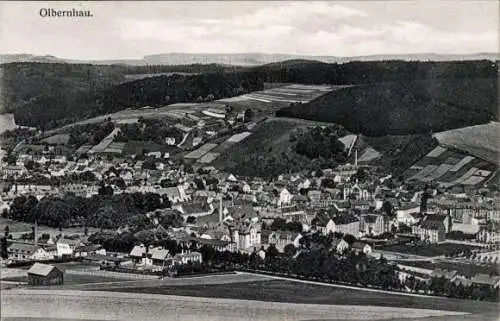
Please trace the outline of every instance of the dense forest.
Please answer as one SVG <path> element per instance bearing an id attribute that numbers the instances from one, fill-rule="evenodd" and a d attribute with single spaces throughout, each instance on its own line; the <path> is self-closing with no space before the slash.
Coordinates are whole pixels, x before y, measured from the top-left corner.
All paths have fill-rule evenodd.
<path id="1" fill-rule="evenodd" d="M 0 110 L 13 112 L 18 124 L 46 128 L 52 128 L 75 121 L 124 109 L 148 106 L 160 106 L 168 103 L 197 101 L 211 95 L 214 99 L 233 96 L 262 89 L 264 82 L 289 82 L 306 84 L 359 85 L 334 92 L 303 106 L 296 106 L 280 111 L 278 115 L 312 119 L 320 119 L 343 124 L 347 129 L 371 135 L 382 135 L 386 133 L 419 132 L 452 128 L 483 122 L 498 117 L 497 73 L 498 63 L 490 61 L 421 62 L 390 61 L 332 64 L 303 60 L 293 60 L 254 67 L 238 67 L 213 65 L 163 66 L 129 66 L 121 65 L 103 66 L 51 63 L 12 63 L 1 65 L 0 70 L 3 76 Z M 158 76 L 128 81 L 126 75 L 162 74 Z"/>
<path id="2" fill-rule="evenodd" d="M 124 83 L 99 91 L 83 91 L 72 94 L 59 94 L 38 96 L 28 102 L 21 108 L 14 109 L 13 113 L 18 124 L 46 129 L 60 126 L 83 119 L 106 114 L 129 108 L 137 108 L 146 106 L 159 107 L 169 103 L 186 102 L 195 102 L 211 97 L 218 99 L 263 89 L 263 83 L 251 76 L 251 73 L 220 73 L 214 74 L 157 76 Z"/>
<path id="3" fill-rule="evenodd" d="M 425 80 L 402 82 L 392 82 L 355 86 L 334 91 L 306 104 L 297 104 L 277 111 L 276 115 L 280 117 L 290 117 L 331 122 L 341 124 L 351 131 L 369 136 L 396 135 L 402 135 L 434 132 L 484 123 L 498 118 L 498 103 L 497 82 L 496 78 L 460 78 Z"/>
<path id="4" fill-rule="evenodd" d="M 113 229 L 118 228 L 117 221 L 124 226 L 128 224 L 132 226 L 138 226 L 142 224 L 148 224 L 139 222 L 145 218 L 144 213 L 163 208 L 169 208 L 171 204 L 168 198 L 152 193 L 143 194 L 139 193 L 112 195 L 106 191 L 110 188 L 101 188 L 100 194 L 89 198 L 78 197 L 73 195 L 69 195 L 62 197 L 46 197 L 38 201 L 36 197 L 30 196 L 20 196 L 15 198 L 12 203 L 10 210 L 5 216 L 14 220 L 32 223 L 36 216 L 38 223 L 54 227 L 85 226 L 109 229 Z M 162 217 L 167 225 L 169 217 Z"/>
<path id="5" fill-rule="evenodd" d="M 447 62 L 417 61 L 410 62 L 397 60 L 387 61 L 364 62 L 358 61 L 341 64 L 329 64 L 316 61 L 300 60 L 291 60 L 253 68 L 265 82 L 287 82 L 307 84 L 329 84 L 334 85 L 357 84 L 374 84 L 384 82 L 407 82 L 419 80 L 448 79 L 475 78 L 495 78 L 498 70 L 498 63 L 486 60 L 480 61 L 451 61 Z"/>

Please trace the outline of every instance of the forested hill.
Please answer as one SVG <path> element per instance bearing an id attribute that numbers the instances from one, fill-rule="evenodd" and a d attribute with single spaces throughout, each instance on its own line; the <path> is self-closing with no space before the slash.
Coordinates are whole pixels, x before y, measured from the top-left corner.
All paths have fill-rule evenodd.
<path id="1" fill-rule="evenodd" d="M 413 63 L 381 62 L 375 65 L 368 63 L 349 63 L 342 72 L 329 70 L 319 74 L 313 72 L 309 75 L 318 75 L 330 83 L 346 82 L 359 85 L 334 91 L 305 104 L 297 104 L 277 111 L 275 116 L 298 118 L 331 122 L 343 125 L 350 131 L 371 136 L 378 136 L 390 134 L 399 135 L 434 132 L 485 123 L 491 120 L 498 120 L 498 62 L 484 61 L 477 62 Z M 288 66 L 290 81 L 309 77 L 300 72 L 296 65 Z M 320 64 L 313 67 L 321 69 Z"/>
<path id="2" fill-rule="evenodd" d="M 498 62 L 493 62 L 488 60 L 474 61 L 424 62 L 419 61 L 409 62 L 403 61 L 353 62 L 341 64 L 329 64 L 317 61 L 299 60 L 291 60 L 283 62 L 274 63 L 254 68 L 258 75 L 263 78 L 265 82 L 293 82 L 305 84 L 330 84 L 334 85 L 355 84 L 372 84 L 384 82 L 404 82 L 416 80 L 421 80 L 467 78 L 490 78 L 497 77 L 498 67 Z"/>
<path id="3" fill-rule="evenodd" d="M 235 66 L 225 66 L 213 64 L 203 65 L 199 64 L 187 65 L 148 65 L 144 66 L 110 65 L 73 64 L 59 63 L 22 62 L 8 63 L 0 65 L 0 73 L 2 77 L 2 93 L 0 103 L 0 112 L 11 112 L 33 100 L 44 97 L 52 97 L 57 96 L 59 100 L 69 99 L 73 96 L 85 92 L 96 92 L 130 80 L 126 76 L 140 75 L 153 76 L 162 74 L 183 73 L 188 74 L 234 72 L 243 68 Z"/>
<path id="4" fill-rule="evenodd" d="M 262 89 L 264 82 L 287 82 L 307 84 L 330 84 L 334 85 L 353 84 L 362 85 L 330 94 L 302 108 L 294 107 L 283 112 L 293 117 L 338 121 L 353 131 L 378 132 L 378 128 L 370 129 L 370 123 L 377 122 L 368 108 L 378 111 L 378 115 L 393 115 L 388 123 L 391 130 L 404 131 L 407 119 L 427 117 L 439 123 L 429 126 L 417 126 L 408 130 L 418 132 L 429 129 L 452 128 L 456 125 L 470 125 L 497 116 L 497 109 L 496 81 L 498 64 L 488 60 L 479 61 L 428 62 L 383 61 L 377 62 L 353 62 L 342 64 L 330 64 L 299 59 L 255 67 L 239 67 L 215 65 L 162 66 L 158 65 L 138 66 L 113 65 L 109 66 L 51 63 L 12 63 L 0 65 L 2 77 L 2 88 L 0 110 L 13 112 L 18 124 L 49 129 L 76 121 L 132 107 L 157 106 L 168 103 L 197 101 L 199 96 L 227 97 Z M 125 76 L 145 74 L 148 78 L 132 81 Z M 329 108 L 334 105 L 343 111 L 332 117 Z M 460 117 L 472 120 L 458 123 Z M 409 90 L 411 95 L 405 93 Z"/>
<path id="5" fill-rule="evenodd" d="M 26 103 L 23 107 L 13 110 L 14 115 L 17 123 L 22 125 L 38 127 L 46 129 L 57 127 L 83 119 L 106 114 L 129 108 L 138 108 L 146 106 L 159 107 L 169 103 L 186 102 L 193 102 L 208 98 L 217 99 L 233 96 L 263 89 L 263 82 L 258 78 L 253 77 L 249 71 L 244 73 L 214 73 L 191 75 L 165 75 L 141 79 L 136 81 L 127 82 L 97 91 L 81 91 L 72 96 L 66 95 L 63 88 L 62 93 L 51 95 L 41 95 Z"/>
<path id="6" fill-rule="evenodd" d="M 331 92 L 307 104 L 299 104 L 284 108 L 276 112 L 277 117 L 290 117 L 336 123 L 342 125 L 352 132 L 364 134 L 368 136 L 401 135 L 435 132 L 478 124 L 498 119 L 498 87 L 497 78 L 462 78 L 453 78 L 382 83 L 350 87 Z"/>

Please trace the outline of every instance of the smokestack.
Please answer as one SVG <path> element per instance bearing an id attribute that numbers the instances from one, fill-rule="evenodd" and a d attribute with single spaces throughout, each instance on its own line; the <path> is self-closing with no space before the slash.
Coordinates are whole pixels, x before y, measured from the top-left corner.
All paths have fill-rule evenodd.
<path id="1" fill-rule="evenodd" d="M 357 149 L 355 149 L 355 166 L 357 169 L 358 165 L 358 158 L 357 155 L 358 157 L 357 150 Z"/>
<path id="2" fill-rule="evenodd" d="M 34 232 L 34 236 L 33 234 L 34 240 L 34 245 L 36 246 L 38 242 L 38 232 L 37 221 L 35 218 Z"/>
<path id="3" fill-rule="evenodd" d="M 222 223 L 223 219 L 223 213 L 222 200 L 222 196 L 220 196 L 219 201 L 219 222 Z"/>

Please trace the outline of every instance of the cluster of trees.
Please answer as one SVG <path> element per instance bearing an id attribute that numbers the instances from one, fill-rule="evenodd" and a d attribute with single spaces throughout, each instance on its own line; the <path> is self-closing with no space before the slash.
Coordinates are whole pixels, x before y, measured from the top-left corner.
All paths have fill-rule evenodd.
<path id="1" fill-rule="evenodd" d="M 129 140 L 150 141 L 160 144 L 165 144 L 165 137 L 170 137 L 175 138 L 176 143 L 182 141 L 183 134 L 177 129 L 166 122 L 158 119 L 147 119 L 139 118 L 138 123 L 126 124 L 120 126 L 120 131 L 115 140 L 119 142 L 128 142 Z"/>
<path id="2" fill-rule="evenodd" d="M 115 126 L 109 117 L 108 119 L 101 123 L 96 123 L 84 124 L 72 126 L 68 129 L 69 138 L 68 145 L 77 147 L 85 143 L 93 145 L 97 144 L 114 130 Z"/>
<path id="3" fill-rule="evenodd" d="M 499 298 L 499 289 L 485 284 L 481 285 L 477 284 L 464 285 L 460 283 L 451 282 L 443 277 L 434 277 L 429 280 L 423 280 L 410 276 L 404 283 L 405 287 L 412 292 L 429 294 L 449 297 L 461 299 L 468 299 L 497 302 Z"/>
<path id="4" fill-rule="evenodd" d="M 446 234 L 446 238 L 449 239 L 465 241 L 468 240 L 474 240 L 476 236 L 474 235 L 476 234 L 468 234 L 461 231 L 450 231 L 450 232 Z"/>
<path id="5" fill-rule="evenodd" d="M 303 155 L 311 159 L 322 158 L 330 159 L 332 158 L 341 163 L 345 162 L 347 156 L 345 152 L 345 147 L 343 143 L 338 140 L 345 135 L 345 130 L 340 126 L 329 126 L 324 128 L 317 126 L 306 132 L 301 132 L 297 135 L 295 149 L 298 154 Z M 290 137 L 291 141 L 295 137 Z"/>
<path id="6" fill-rule="evenodd" d="M 19 196 L 14 199 L 7 217 L 18 221 L 30 222 L 31 224 L 36 219 L 38 223 L 54 227 L 85 226 L 107 229 L 114 229 L 120 226 L 124 225 L 133 220 L 135 215 L 141 214 L 163 208 L 169 208 L 171 204 L 167 197 L 152 193 L 138 193 L 111 195 L 103 192 L 102 195 L 96 195 L 90 198 L 85 198 L 72 195 L 67 195 L 63 197 L 46 197 L 38 201 L 36 197 L 32 196 Z"/>
<path id="7" fill-rule="evenodd" d="M 10 229 L 8 225 L 6 225 L 4 229 L 4 234 L 0 239 L 0 257 L 5 259 L 6 258 L 8 257 L 8 253 L 9 239 L 12 239 L 12 235 L 10 233 Z"/>
<path id="8" fill-rule="evenodd" d="M 299 222 L 286 222 L 286 220 L 278 217 L 279 218 L 275 218 L 269 227 L 270 230 L 275 231 L 285 231 L 298 232 L 296 233 L 302 232 L 302 224 Z M 263 229 L 268 227 L 264 226 L 263 225 Z"/>
<path id="9" fill-rule="evenodd" d="M 101 244 L 105 250 L 116 252 L 129 253 L 135 245 L 140 244 L 156 246 L 161 246 L 169 250 L 170 255 L 181 253 L 184 248 L 174 240 L 170 239 L 165 233 L 157 232 L 153 230 L 144 230 L 139 232 L 126 232 L 122 233 L 102 232 L 95 233 L 89 236 L 89 241 L 94 244 Z"/>

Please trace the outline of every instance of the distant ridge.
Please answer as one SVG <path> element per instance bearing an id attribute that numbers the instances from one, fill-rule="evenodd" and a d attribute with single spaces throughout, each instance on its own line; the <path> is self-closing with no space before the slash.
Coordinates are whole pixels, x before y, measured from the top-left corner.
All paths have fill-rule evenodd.
<path id="1" fill-rule="evenodd" d="M 411 54 L 375 55 L 348 57 L 324 56 L 314 56 L 283 54 L 251 53 L 219 54 L 210 54 L 170 53 L 162 53 L 160 54 L 148 55 L 140 59 L 89 60 L 82 60 L 66 59 L 48 55 L 40 56 L 28 54 L 0 54 L 0 63 L 23 62 L 70 63 L 86 63 L 100 65 L 119 64 L 140 66 L 143 65 L 176 65 L 199 64 L 215 64 L 249 66 L 254 66 L 280 62 L 290 60 L 312 60 L 327 63 L 344 63 L 352 61 L 369 61 L 392 60 L 419 61 L 449 61 L 472 60 L 499 60 L 500 55 L 496 53 L 456 54 L 437 54 L 433 53 Z"/>

